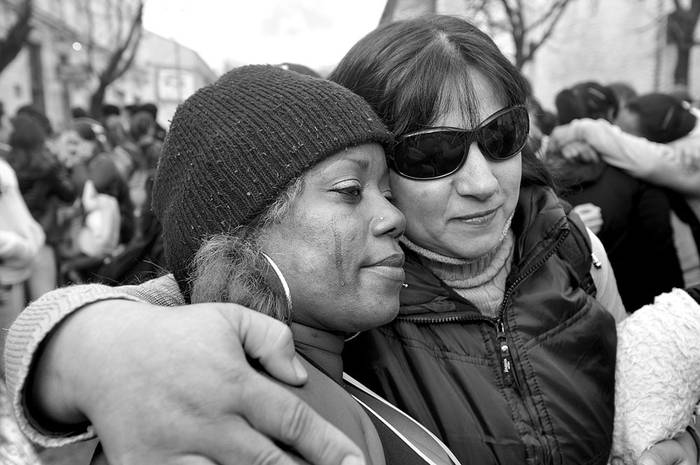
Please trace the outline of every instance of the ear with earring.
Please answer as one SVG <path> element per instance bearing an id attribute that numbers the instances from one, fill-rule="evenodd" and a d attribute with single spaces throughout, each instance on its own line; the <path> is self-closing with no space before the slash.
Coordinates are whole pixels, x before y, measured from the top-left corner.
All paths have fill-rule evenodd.
<path id="1" fill-rule="evenodd" d="M 285 294 L 286 302 L 289 314 L 291 319 L 292 309 L 292 302 L 290 289 L 287 282 L 277 264 L 266 254 L 263 251 L 262 254 L 269 264 L 275 273 L 280 282 Z"/>

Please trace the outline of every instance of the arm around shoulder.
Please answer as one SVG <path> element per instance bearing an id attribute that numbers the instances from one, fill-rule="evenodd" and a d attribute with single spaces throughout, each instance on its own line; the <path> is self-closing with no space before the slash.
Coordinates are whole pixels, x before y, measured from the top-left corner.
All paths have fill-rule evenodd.
<path id="1" fill-rule="evenodd" d="M 83 366 L 82 352 L 74 360 L 62 358 L 57 362 L 68 363 L 68 367 L 59 366 L 49 370 L 44 356 L 53 361 L 52 350 L 65 355 L 76 353 L 73 345 L 99 334 L 99 330 L 106 327 L 106 323 L 98 318 L 91 322 L 96 327 L 82 326 L 77 331 L 77 339 L 63 338 L 57 344 L 53 337 L 61 332 L 73 333 L 72 327 L 84 319 L 67 318 L 75 313 L 87 315 L 89 309 L 97 306 L 108 307 L 107 312 L 121 315 L 125 304 L 143 309 L 155 305 L 175 305 L 182 301 L 180 296 L 171 296 L 174 281 L 167 276 L 136 286 L 127 286 L 116 288 L 100 285 L 72 286 L 50 292 L 31 304 L 23 311 L 9 330 L 5 346 L 6 381 L 15 412 L 24 433 L 33 441 L 44 446 L 56 446 L 86 438 L 85 431 L 75 431 L 69 439 L 65 438 L 67 431 L 53 432 L 41 426 L 34 418 L 57 416 L 50 413 L 40 413 L 31 409 L 42 406 L 26 396 L 32 396 L 27 386 L 31 374 L 33 393 L 42 392 L 54 385 L 55 380 L 52 375 L 64 374 L 76 362 Z M 37 366 L 45 368 L 37 374 Z M 54 421 L 60 423 L 60 413 Z M 52 400 L 61 396 L 51 395 Z"/>

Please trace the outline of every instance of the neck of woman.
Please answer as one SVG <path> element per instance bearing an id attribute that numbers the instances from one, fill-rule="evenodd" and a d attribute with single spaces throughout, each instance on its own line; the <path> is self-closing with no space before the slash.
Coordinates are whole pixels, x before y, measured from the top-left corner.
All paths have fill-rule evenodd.
<path id="1" fill-rule="evenodd" d="M 297 351 L 318 368 L 335 381 L 340 383 L 342 379 L 343 365 L 341 356 L 344 345 L 344 335 L 314 328 L 298 322 L 292 322 L 291 328 L 295 345 Z"/>
<path id="2" fill-rule="evenodd" d="M 471 302 L 484 314 L 490 316 L 495 316 L 501 303 L 505 289 L 505 282 L 509 272 L 513 253 L 514 237 L 512 231 L 508 228 L 502 239 L 494 249 L 481 256 L 469 259 L 465 259 L 449 257 L 424 248 L 412 242 L 405 237 L 401 237 L 402 244 L 419 255 L 423 264 L 447 285 L 462 297 Z"/>

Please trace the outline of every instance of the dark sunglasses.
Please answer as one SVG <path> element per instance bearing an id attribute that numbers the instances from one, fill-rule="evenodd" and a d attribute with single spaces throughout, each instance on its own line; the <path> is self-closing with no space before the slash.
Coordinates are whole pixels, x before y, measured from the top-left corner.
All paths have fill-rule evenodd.
<path id="1" fill-rule="evenodd" d="M 399 137 L 393 151 L 387 157 L 389 167 L 403 177 L 418 180 L 430 180 L 448 176 L 459 170 L 466 161 L 471 146 L 475 141 L 482 153 L 491 161 L 502 161 L 511 158 L 519 153 L 525 145 L 529 131 L 529 118 L 527 110 L 523 104 L 503 109 L 491 115 L 474 129 L 469 130 L 447 127 L 439 127 L 424 131 L 409 134 Z"/>

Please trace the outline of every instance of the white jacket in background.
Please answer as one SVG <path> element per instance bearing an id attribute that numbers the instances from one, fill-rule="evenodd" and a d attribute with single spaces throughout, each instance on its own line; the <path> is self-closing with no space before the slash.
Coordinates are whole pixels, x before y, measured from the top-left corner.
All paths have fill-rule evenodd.
<path id="1" fill-rule="evenodd" d="M 660 186 L 667 187 L 684 195 L 689 206 L 700 219 L 700 112 L 693 110 L 693 114 L 698 118 L 695 128 L 686 136 L 667 144 L 656 143 L 643 138 L 624 132 L 618 127 L 603 119 L 577 119 L 566 125 L 556 128 L 553 137 L 558 145 L 562 146 L 575 141 L 586 142 L 594 148 L 606 163 L 625 171 L 632 176 Z"/>
<path id="2" fill-rule="evenodd" d="M 0 158 L 0 285 L 11 285 L 19 283 L 27 279 L 31 271 L 31 265 L 38 251 L 45 241 L 45 236 L 42 228 L 33 218 L 26 205 L 19 190 L 17 178 L 13 170 L 5 160 Z"/>

